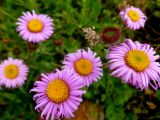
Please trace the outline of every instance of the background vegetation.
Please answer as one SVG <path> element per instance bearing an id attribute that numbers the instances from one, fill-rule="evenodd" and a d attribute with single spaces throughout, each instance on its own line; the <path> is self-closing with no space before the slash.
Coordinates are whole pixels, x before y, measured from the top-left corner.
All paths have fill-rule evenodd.
<path id="1" fill-rule="evenodd" d="M 2 88 L 0 91 L 0 120 L 35 120 L 39 119 L 39 114 L 34 109 L 35 104 L 32 100 L 32 95 L 28 92 L 33 87 L 33 83 L 39 78 L 40 73 L 45 72 L 51 72 L 56 68 L 60 67 L 65 54 L 75 51 L 80 48 L 85 48 L 89 46 L 84 38 L 82 30 L 83 27 L 95 27 L 95 29 L 100 35 L 104 28 L 108 26 L 120 27 L 122 23 L 119 16 L 119 10 L 125 3 L 125 1 L 119 0 L 0 0 L 0 62 L 9 57 L 23 59 L 30 69 L 29 75 L 25 85 L 20 88 L 10 89 Z M 141 91 L 137 90 L 115 78 L 109 76 L 109 72 L 105 65 L 106 61 L 105 56 L 107 52 L 108 44 L 99 43 L 97 46 L 90 48 L 93 50 L 101 57 L 104 64 L 104 75 L 102 79 L 92 85 L 87 90 L 87 94 L 83 96 L 85 101 L 88 101 L 82 106 L 90 106 L 83 108 L 85 111 L 79 110 L 76 114 L 76 120 L 101 120 L 105 119 L 110 120 L 152 120 L 160 119 L 160 91 L 156 92 L 150 89 L 146 91 Z M 125 38 L 129 38 L 151 44 L 157 51 L 159 53 L 160 43 L 160 0 L 126 0 L 131 5 L 141 8 L 148 18 L 145 28 L 137 31 L 132 31 L 128 29 L 124 29 L 121 33 L 121 41 Z M 23 40 L 16 31 L 16 26 L 17 18 L 23 14 L 21 12 L 30 11 L 34 10 L 38 13 L 42 13 L 47 14 L 54 19 L 55 34 L 47 41 L 37 44 L 31 44 Z M 95 115 L 98 117 L 93 117 Z"/>

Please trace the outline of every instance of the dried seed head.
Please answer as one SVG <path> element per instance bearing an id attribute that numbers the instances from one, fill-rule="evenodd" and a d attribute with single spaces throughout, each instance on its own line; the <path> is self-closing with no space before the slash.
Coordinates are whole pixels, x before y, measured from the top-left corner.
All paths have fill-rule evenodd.
<path id="1" fill-rule="evenodd" d="M 82 29 L 85 34 L 85 38 L 91 47 L 97 45 L 100 40 L 100 36 L 96 33 L 94 29 L 96 29 L 94 27 L 92 28 L 88 27 L 90 28 L 82 28 Z"/>

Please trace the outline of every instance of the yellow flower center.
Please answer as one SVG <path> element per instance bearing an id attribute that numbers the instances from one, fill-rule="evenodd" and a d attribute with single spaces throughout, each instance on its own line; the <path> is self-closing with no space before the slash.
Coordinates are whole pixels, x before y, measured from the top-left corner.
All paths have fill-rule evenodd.
<path id="1" fill-rule="evenodd" d="M 147 54 L 143 51 L 139 50 L 130 50 L 125 56 L 125 61 L 128 66 L 134 70 L 138 72 L 144 71 L 149 65 L 150 63 L 150 61 Z"/>
<path id="2" fill-rule="evenodd" d="M 56 79 L 52 81 L 48 84 L 46 91 L 48 98 L 52 101 L 56 103 L 61 103 L 66 100 L 68 99 L 70 90 L 69 89 L 68 85 L 62 80 L 60 79 Z"/>
<path id="3" fill-rule="evenodd" d="M 16 65 L 12 64 L 11 64 L 7 66 L 6 65 L 4 72 L 5 72 L 5 76 L 10 79 L 13 79 L 17 77 L 19 72 L 18 67 Z"/>
<path id="4" fill-rule="evenodd" d="M 28 22 L 28 27 L 29 31 L 37 33 L 37 32 L 41 32 L 43 29 L 43 24 L 40 20 L 36 19 L 33 19 Z"/>
<path id="5" fill-rule="evenodd" d="M 85 75 L 83 76 L 89 75 L 92 71 L 92 62 L 90 60 L 86 59 L 79 59 L 81 60 L 77 60 L 75 63 L 75 68 L 77 72 L 81 75 Z"/>
<path id="6" fill-rule="evenodd" d="M 132 21 L 136 22 L 137 21 L 140 19 L 140 16 L 138 12 L 134 10 L 130 10 L 129 12 L 128 10 L 128 15 Z"/>

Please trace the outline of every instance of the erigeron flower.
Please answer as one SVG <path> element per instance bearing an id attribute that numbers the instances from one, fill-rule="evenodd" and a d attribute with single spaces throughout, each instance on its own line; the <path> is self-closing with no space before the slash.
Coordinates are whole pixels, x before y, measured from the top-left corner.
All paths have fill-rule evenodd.
<path id="1" fill-rule="evenodd" d="M 75 74 L 83 79 L 83 82 L 84 86 L 88 86 L 92 84 L 94 82 L 95 82 L 102 77 L 103 73 L 102 64 L 100 57 L 96 57 L 97 54 L 96 53 L 92 51 L 88 48 L 88 51 L 83 50 L 85 49 L 80 49 L 78 50 L 74 53 L 69 53 L 69 54 L 65 56 L 65 58 L 63 62 L 64 65 L 63 68 L 69 68 L 73 69 Z"/>
<path id="2" fill-rule="evenodd" d="M 42 41 L 44 41 L 50 38 L 53 33 L 54 28 L 53 26 L 53 22 L 52 18 L 47 15 L 43 14 L 36 14 L 35 11 L 32 11 L 32 13 L 28 12 L 24 12 L 22 16 L 18 19 L 17 26 L 18 24 L 17 28 L 17 32 L 18 30 L 20 37 L 21 35 L 23 39 L 33 43 L 38 43 Z"/>
<path id="3" fill-rule="evenodd" d="M 22 86 L 27 79 L 28 74 L 29 70 L 27 66 L 27 65 L 24 64 L 22 60 L 10 58 L 7 60 L 6 60 L 0 64 L 0 85 L 3 85 L 7 87 L 8 88 L 13 88 Z"/>
<path id="4" fill-rule="evenodd" d="M 132 6 L 128 7 L 124 9 L 121 10 L 119 16 L 120 14 L 121 19 L 126 23 L 127 27 L 133 30 L 137 30 L 141 28 L 142 27 L 144 27 L 145 23 L 147 18 L 142 11 L 138 8 L 136 8 Z"/>
<path id="5" fill-rule="evenodd" d="M 119 78 L 122 79 L 123 82 L 131 84 L 137 88 L 140 88 L 141 90 L 146 89 L 150 86 L 157 90 L 160 79 L 159 77 L 160 73 L 160 64 L 157 62 L 156 61 L 159 57 L 159 55 L 155 55 L 156 52 L 155 51 L 150 45 L 146 44 L 142 44 L 137 41 L 133 42 L 129 39 L 125 39 L 127 40 L 125 42 L 118 45 L 114 46 L 110 48 L 109 53 L 106 57 L 108 60 L 109 58 L 108 66 L 111 71 L 112 71 L 111 75 Z"/>

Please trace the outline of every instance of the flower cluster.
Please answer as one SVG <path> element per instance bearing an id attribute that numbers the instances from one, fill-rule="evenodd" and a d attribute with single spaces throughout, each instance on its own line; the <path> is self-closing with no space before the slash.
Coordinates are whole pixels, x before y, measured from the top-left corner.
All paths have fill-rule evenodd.
<path id="1" fill-rule="evenodd" d="M 33 88 L 32 87 L 31 92 L 35 92 L 33 99 L 36 103 L 35 109 L 39 112 L 41 112 L 41 118 L 46 120 L 51 119 L 51 120 L 64 118 L 69 118 L 74 117 L 74 113 L 78 108 L 78 107 L 82 101 L 82 95 L 86 92 L 81 88 L 90 86 L 94 82 L 101 78 L 103 74 L 102 63 L 99 56 L 98 58 L 95 53 L 89 47 L 88 50 L 80 49 L 75 52 L 76 53 L 71 53 L 67 54 L 63 62 L 62 70 L 57 69 L 51 73 L 45 73 L 47 74 L 42 73 L 40 80 L 36 81 Z M 54 28 L 53 27 L 53 21 L 48 15 L 40 14 L 36 14 L 34 10 L 31 12 L 26 12 L 18 19 L 17 26 L 17 30 L 22 38 L 32 43 L 38 43 L 49 39 L 53 33 Z M 27 79 L 29 68 L 24 64 L 22 60 L 10 58 L 0 64 L 0 86 L 5 86 L 9 88 L 21 87 Z M 95 39 L 99 40 L 99 37 L 95 35 Z"/>
<path id="2" fill-rule="evenodd" d="M 58 119 L 63 117 L 68 118 L 74 117 L 74 113 L 78 108 L 78 107 L 82 101 L 82 95 L 86 92 L 82 90 L 82 87 L 88 86 L 92 84 L 94 82 L 101 78 L 103 70 L 101 69 L 102 65 L 101 61 L 99 57 L 96 57 L 96 53 L 92 52 L 88 47 L 88 51 L 86 51 L 82 49 L 78 50 L 74 53 L 69 53 L 65 58 L 63 63 L 62 70 L 58 70 L 57 68 L 56 72 L 55 72 L 48 74 L 42 74 L 41 80 L 35 82 L 34 87 L 31 91 L 36 93 L 33 98 L 36 102 L 36 107 L 34 108 L 38 111 L 42 112 L 41 114 L 41 118 L 45 118 L 47 120 L 51 117 L 51 120 Z"/>
<path id="3" fill-rule="evenodd" d="M 102 61 L 101 61 L 100 57 L 97 57 L 97 53 L 88 48 L 87 50 L 83 49 L 80 49 L 73 53 L 68 53 L 64 58 L 63 65 L 61 68 L 61 70 L 57 69 L 51 73 L 42 73 L 41 78 L 34 83 L 34 86 L 31 90 L 31 92 L 35 92 L 33 99 L 36 103 L 35 109 L 39 112 L 41 112 L 41 118 L 46 120 L 51 119 L 51 120 L 64 118 L 69 118 L 74 117 L 74 113 L 78 108 L 78 107 L 83 100 L 81 95 L 85 94 L 85 90 L 83 90 L 83 87 L 89 87 L 93 83 L 101 79 L 103 75 Z M 146 89 L 150 86 L 157 90 L 160 84 L 160 64 L 156 61 L 159 57 L 151 46 L 147 44 L 143 44 L 137 41 L 133 41 L 130 39 L 126 39 L 123 43 L 114 44 L 109 48 L 109 52 L 106 56 L 106 59 L 108 59 L 107 65 L 110 70 L 112 76 L 120 78 L 124 82 L 132 85 L 141 90 Z M 54 27 L 52 18 L 47 15 L 41 14 L 36 14 L 34 10 L 31 12 L 26 12 L 18 19 L 17 26 L 17 30 L 22 38 L 32 43 L 38 43 L 46 40 L 50 38 L 54 31 Z M 8 88 L 12 88 L 19 87 L 23 85 L 27 79 L 29 69 L 22 60 L 10 58 L 4 61 L 0 64 L 0 86 L 4 86 Z M 145 25 L 146 17 L 139 8 L 131 7 L 123 8 L 120 12 L 120 16 L 128 28 L 133 30 L 137 30 Z M 115 28 L 105 28 L 102 33 L 101 38 L 104 42 L 108 41 L 112 43 L 116 41 L 120 38 L 121 31 L 119 28 Z M 83 28 L 83 32 L 85 32 L 85 38 L 87 39 L 91 46 L 97 45 L 100 40 L 100 36 L 91 28 Z M 113 32 L 113 35 L 108 35 L 109 32 Z"/>

